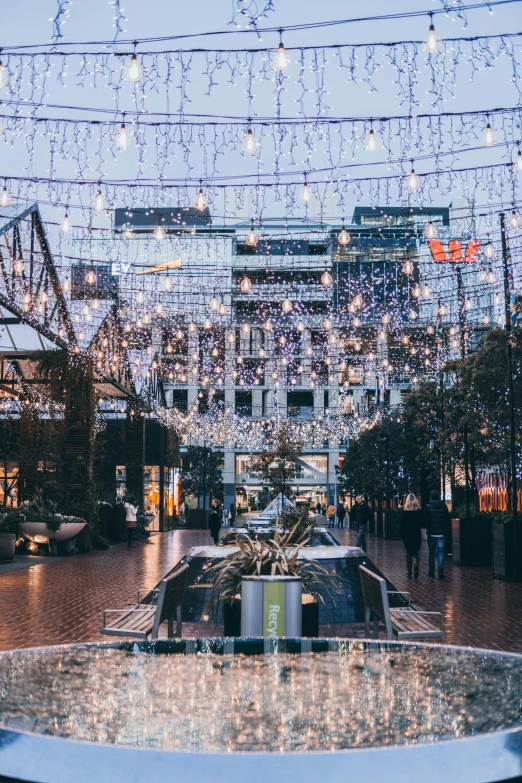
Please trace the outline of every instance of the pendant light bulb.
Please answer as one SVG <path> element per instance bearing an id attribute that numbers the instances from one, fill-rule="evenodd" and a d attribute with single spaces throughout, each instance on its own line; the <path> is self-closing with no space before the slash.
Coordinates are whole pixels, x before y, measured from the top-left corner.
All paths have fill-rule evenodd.
<path id="1" fill-rule="evenodd" d="M 489 121 L 488 122 L 486 128 L 484 132 L 484 142 L 486 146 L 492 146 L 495 144 L 496 138 L 495 134 L 493 130 Z"/>
<path id="2" fill-rule="evenodd" d="M 6 186 L 4 186 L 1 197 L 0 198 L 0 204 L 2 207 L 6 207 L 10 205 L 11 203 L 11 198 L 9 194 Z"/>
<path id="3" fill-rule="evenodd" d="M 172 281 L 169 275 L 167 274 L 164 279 L 164 285 L 163 283 L 164 290 L 170 290 L 172 287 Z"/>
<path id="4" fill-rule="evenodd" d="M 256 234 L 255 234 L 253 222 L 250 230 L 247 236 L 246 241 L 247 245 L 251 247 L 255 247 L 258 243 L 258 238 Z"/>
<path id="5" fill-rule="evenodd" d="M 282 304 L 282 306 L 283 312 L 288 313 L 291 311 L 293 306 L 291 300 L 290 300 L 287 295 Z"/>
<path id="6" fill-rule="evenodd" d="M 254 135 L 253 130 L 249 128 L 243 139 L 243 149 L 246 154 L 250 155 L 254 155 L 258 150 L 260 145 Z"/>
<path id="7" fill-rule="evenodd" d="M 486 257 L 490 259 L 494 257 L 495 253 L 494 247 L 491 241 L 488 240 L 488 241 L 484 248 L 484 254 Z"/>
<path id="8" fill-rule="evenodd" d="M 371 127 L 368 133 L 365 138 L 364 147 L 367 152 L 372 153 L 377 152 L 381 147 L 381 140 L 379 136 L 375 132 Z"/>
<path id="9" fill-rule="evenodd" d="M 246 275 L 242 280 L 240 284 L 240 288 L 242 292 L 246 293 L 250 291 L 252 288 L 252 283 L 250 279 Z"/>
<path id="10" fill-rule="evenodd" d="M 62 232 L 62 233 L 66 234 L 70 233 L 71 229 L 71 225 L 69 217 L 67 212 L 66 212 L 63 220 L 60 227 Z"/>
<path id="11" fill-rule="evenodd" d="M 200 188 L 195 202 L 195 206 L 199 211 L 203 211 L 206 209 L 208 202 L 206 197 L 202 188 Z"/>
<path id="12" fill-rule="evenodd" d="M 2 88 L 6 86 L 8 82 L 9 76 L 9 74 L 7 68 L 3 65 L 1 61 L 0 62 L 0 88 Z"/>
<path id="13" fill-rule="evenodd" d="M 425 235 L 429 241 L 430 240 L 435 239 L 437 236 L 437 230 L 434 224 L 433 223 L 431 219 L 427 225 L 426 224 L 425 231 Z"/>
<path id="14" fill-rule="evenodd" d="M 210 303 L 210 308 L 215 311 L 218 309 L 219 305 L 217 298 L 214 296 L 213 296 Z"/>
<path id="15" fill-rule="evenodd" d="M 144 295 L 143 291 L 139 290 L 136 297 L 136 300 L 138 304 L 142 304 L 144 301 Z"/>
<path id="16" fill-rule="evenodd" d="M 154 238 L 158 241 L 162 241 L 166 236 L 166 233 L 161 224 L 162 223 L 158 223 L 158 225 L 154 231 L 153 234 Z"/>
<path id="17" fill-rule="evenodd" d="M 520 219 L 515 210 L 513 210 L 511 216 L 510 220 L 510 224 L 511 228 L 515 229 L 519 228 L 520 224 Z"/>
<path id="18" fill-rule="evenodd" d="M 291 59 L 286 51 L 281 36 L 279 45 L 274 58 L 274 66 L 276 70 L 283 71 L 288 68 L 291 63 Z M 282 34 L 282 31 L 279 32 Z"/>
<path id="19" fill-rule="evenodd" d="M 425 41 L 425 50 L 430 54 L 436 54 L 442 47 L 442 43 L 441 39 L 437 36 L 433 22 L 431 22 L 429 29 L 427 38 Z"/>
<path id="20" fill-rule="evenodd" d="M 102 211 L 106 209 L 107 205 L 106 200 L 100 189 L 98 189 L 97 193 L 93 200 L 92 205 L 94 210 L 98 211 Z"/>
<path id="21" fill-rule="evenodd" d="M 126 150 L 129 146 L 131 138 L 130 135 L 126 129 L 125 123 L 122 123 L 121 127 L 117 132 L 114 137 L 114 141 L 117 147 L 122 150 Z"/>
<path id="22" fill-rule="evenodd" d="M 408 259 L 407 259 L 403 265 L 402 270 L 406 275 L 409 275 L 413 273 L 414 269 L 414 265 L 412 261 Z"/>
<path id="23" fill-rule="evenodd" d="M 517 153 L 517 158 L 514 165 L 515 169 L 518 174 L 522 174 L 522 151 L 519 149 Z"/>
<path id="24" fill-rule="evenodd" d="M 410 174 L 407 176 L 406 181 L 407 188 L 412 192 L 416 192 L 419 188 L 421 183 L 420 184 L 420 179 L 416 173 L 413 167 L 412 168 Z"/>
<path id="25" fill-rule="evenodd" d="M 305 180 L 302 191 L 301 196 L 302 201 L 306 204 L 308 204 L 311 200 L 313 196 L 312 192 L 306 180 Z"/>
<path id="26" fill-rule="evenodd" d="M 331 274 L 328 270 L 325 270 L 322 276 L 321 277 L 321 283 L 326 286 L 330 286 L 333 282 L 333 278 Z"/>
<path id="27" fill-rule="evenodd" d="M 134 53 L 129 61 L 125 67 L 124 72 L 124 78 L 129 81 L 135 83 L 141 80 L 143 76 L 143 69 L 137 58 L 136 52 Z"/>
<path id="28" fill-rule="evenodd" d="M 349 233 L 345 228 L 344 224 L 344 220 L 343 219 L 342 227 L 340 232 L 338 235 L 338 242 L 341 246 L 345 246 L 348 245 L 351 240 L 351 237 Z"/>

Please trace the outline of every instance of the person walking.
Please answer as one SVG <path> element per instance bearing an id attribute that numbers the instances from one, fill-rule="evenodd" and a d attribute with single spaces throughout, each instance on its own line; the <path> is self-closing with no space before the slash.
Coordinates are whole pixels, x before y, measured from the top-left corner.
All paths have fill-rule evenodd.
<path id="1" fill-rule="evenodd" d="M 319 515 L 323 514 L 322 513 L 322 506 L 320 501 L 318 501 L 316 507 L 316 513 Z"/>
<path id="2" fill-rule="evenodd" d="M 236 508 L 234 503 L 231 503 L 229 507 L 229 513 L 230 527 L 234 527 L 235 523 L 236 515 Z"/>
<path id="3" fill-rule="evenodd" d="M 409 493 L 405 500 L 403 510 L 401 516 L 401 533 L 402 539 L 406 552 L 408 578 L 412 579 L 412 564 L 414 578 L 419 578 L 419 554 L 421 543 L 421 529 L 423 520 L 422 513 L 420 506 L 416 497 L 413 493 Z"/>
<path id="4" fill-rule="evenodd" d="M 137 524 L 137 516 L 138 508 L 133 499 L 128 497 L 124 505 L 126 518 L 127 534 L 127 544 L 128 548 L 135 548 L 135 545 L 133 544 L 134 534 Z"/>
<path id="5" fill-rule="evenodd" d="M 446 538 L 449 534 L 450 530 L 451 520 L 449 511 L 446 505 L 440 498 L 440 493 L 436 490 L 432 490 L 430 494 L 430 500 L 426 506 L 424 511 L 425 519 L 425 525 L 427 532 L 429 556 L 429 569 L 428 576 L 433 578 L 435 574 L 435 552 L 437 552 L 438 575 L 440 579 L 444 579 L 445 548 Z"/>
<path id="6" fill-rule="evenodd" d="M 368 523 L 371 517 L 371 510 L 361 494 L 358 494 L 350 511 L 349 517 L 351 526 L 357 529 L 358 534 L 357 543 L 357 547 L 359 547 L 366 551 L 366 546 L 365 531 L 366 533 Z"/>
<path id="7" fill-rule="evenodd" d="M 328 523 L 328 527 L 333 528 L 335 523 L 336 507 L 332 504 L 330 504 L 327 509 L 326 516 L 327 514 Z"/>
<path id="8" fill-rule="evenodd" d="M 337 522 L 338 528 L 342 529 L 344 526 L 344 520 L 346 515 L 346 511 L 343 503 L 339 500 L 336 512 L 337 514 Z"/>
<path id="9" fill-rule="evenodd" d="M 221 526 L 221 516 L 215 506 L 211 511 L 209 519 L 209 523 L 210 533 L 214 542 L 217 546 L 219 539 L 219 534 Z"/>

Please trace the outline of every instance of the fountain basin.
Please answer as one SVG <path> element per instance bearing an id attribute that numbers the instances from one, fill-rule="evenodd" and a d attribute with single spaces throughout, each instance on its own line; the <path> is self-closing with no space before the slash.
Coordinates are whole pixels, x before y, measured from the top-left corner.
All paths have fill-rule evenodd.
<path id="1" fill-rule="evenodd" d="M 484 783 L 513 779 L 522 773 L 522 656 L 472 649 L 429 645 L 330 640 L 209 639 L 133 644 L 78 645 L 17 651 L 0 655 L 0 775 L 37 783 L 133 781 L 199 780 L 207 775 L 219 783 L 298 779 L 312 783 L 323 777 L 336 781 L 359 776 L 366 781 L 394 783 L 414 777 L 426 783 L 445 781 Z"/>

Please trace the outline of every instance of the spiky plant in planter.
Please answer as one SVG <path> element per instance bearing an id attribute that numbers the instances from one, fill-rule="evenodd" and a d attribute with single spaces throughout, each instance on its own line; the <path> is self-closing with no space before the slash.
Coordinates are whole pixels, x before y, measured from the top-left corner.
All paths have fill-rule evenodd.
<path id="1" fill-rule="evenodd" d="M 296 526 L 285 533 L 275 532 L 273 537 L 264 541 L 248 537 L 238 537 L 236 544 L 237 550 L 210 568 L 207 574 L 213 581 L 211 593 L 204 611 L 211 606 L 215 608 L 220 601 L 231 603 L 240 591 L 242 576 L 284 576 L 298 577 L 302 580 L 303 590 L 311 595 L 319 602 L 325 605 L 324 594 L 331 595 L 339 590 L 336 580 L 329 571 L 314 561 L 299 558 L 300 551 L 309 541 L 307 532 L 297 535 Z"/>

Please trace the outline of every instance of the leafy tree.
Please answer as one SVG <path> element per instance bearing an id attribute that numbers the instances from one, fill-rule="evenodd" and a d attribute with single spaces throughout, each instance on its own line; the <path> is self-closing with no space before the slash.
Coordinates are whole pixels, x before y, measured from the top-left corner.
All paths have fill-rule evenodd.
<path id="1" fill-rule="evenodd" d="M 187 492 L 196 496 L 198 500 L 198 508 L 200 496 L 204 498 L 204 509 L 207 495 L 209 493 L 215 496 L 222 493 L 223 486 L 221 465 L 223 453 L 214 451 L 210 447 L 190 446 L 186 449 L 189 468 L 182 472 L 182 485 Z"/>
<path id="2" fill-rule="evenodd" d="M 288 497 L 290 493 L 290 484 L 295 475 L 296 464 L 299 458 L 302 448 L 302 444 L 294 434 L 290 423 L 284 422 L 276 431 L 266 449 L 258 455 L 250 462 L 248 470 L 259 475 L 262 481 L 270 487 L 274 496 L 281 494 Z"/>

